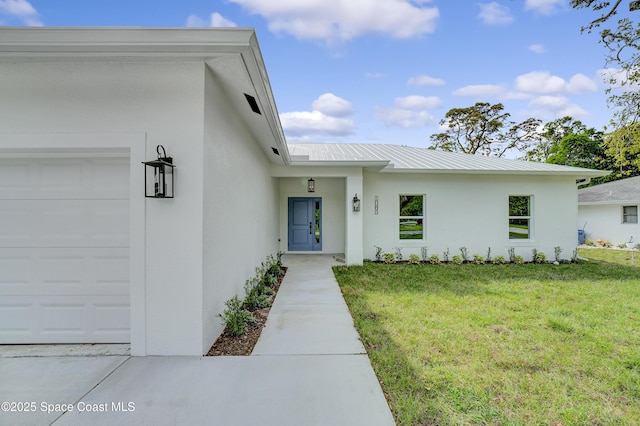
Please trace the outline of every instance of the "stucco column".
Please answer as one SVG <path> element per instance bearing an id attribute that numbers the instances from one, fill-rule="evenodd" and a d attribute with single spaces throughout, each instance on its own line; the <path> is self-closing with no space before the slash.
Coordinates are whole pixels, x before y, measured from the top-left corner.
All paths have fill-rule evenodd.
<path id="1" fill-rule="evenodd" d="M 364 200 L 363 193 L 363 183 L 362 170 L 360 169 L 357 174 L 347 176 L 345 180 L 345 207 L 346 220 L 345 259 L 347 265 L 363 265 L 363 205 L 358 213 L 353 211 L 353 197 L 357 194 L 359 199 Z"/>

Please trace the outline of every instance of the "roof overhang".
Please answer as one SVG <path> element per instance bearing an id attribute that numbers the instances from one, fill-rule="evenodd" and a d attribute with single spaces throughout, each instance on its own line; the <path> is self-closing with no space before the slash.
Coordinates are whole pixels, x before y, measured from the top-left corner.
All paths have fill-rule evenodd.
<path id="1" fill-rule="evenodd" d="M 289 164 L 290 158 L 267 73 L 254 30 L 250 28 L 77 28 L 53 27 L 0 27 L 0 61 L 26 62 L 83 61 L 137 61 L 158 63 L 160 67 L 163 62 L 191 62 L 196 61 L 205 63 L 220 81 L 226 94 L 271 162 L 278 164 Z M 245 93 L 253 97 L 261 113 L 257 115 L 248 104 Z"/>

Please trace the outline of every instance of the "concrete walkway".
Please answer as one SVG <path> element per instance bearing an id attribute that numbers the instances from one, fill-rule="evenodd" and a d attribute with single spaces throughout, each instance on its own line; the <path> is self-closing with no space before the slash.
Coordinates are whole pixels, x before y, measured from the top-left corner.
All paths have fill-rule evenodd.
<path id="1" fill-rule="evenodd" d="M 261 425 L 393 425 L 394 421 L 331 270 L 334 261 L 331 256 L 291 255 L 282 259 L 289 269 L 271 311 L 265 329 L 251 357 L 132 357 L 124 356 L 26 357 L 0 358 L 0 402 L 12 401 L 22 406 L 13 406 L 24 411 L 27 402 L 30 412 L 0 412 L 0 424 L 27 425 Z"/>

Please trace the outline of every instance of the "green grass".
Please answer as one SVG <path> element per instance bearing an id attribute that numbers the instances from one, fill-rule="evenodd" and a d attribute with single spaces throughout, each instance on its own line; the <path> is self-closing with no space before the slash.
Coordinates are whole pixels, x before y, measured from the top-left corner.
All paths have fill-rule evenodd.
<path id="1" fill-rule="evenodd" d="M 640 267 L 640 251 L 636 250 L 630 250 L 610 249 L 604 248 L 579 248 L 579 256 L 591 260 L 604 262 L 627 266 Z"/>
<path id="2" fill-rule="evenodd" d="M 569 265 L 388 265 L 368 263 L 361 267 L 336 267 L 335 273 L 398 425 L 447 425 L 614 424 L 627 425 L 638 424 L 640 417 L 640 282 L 636 268 L 595 262 Z"/>

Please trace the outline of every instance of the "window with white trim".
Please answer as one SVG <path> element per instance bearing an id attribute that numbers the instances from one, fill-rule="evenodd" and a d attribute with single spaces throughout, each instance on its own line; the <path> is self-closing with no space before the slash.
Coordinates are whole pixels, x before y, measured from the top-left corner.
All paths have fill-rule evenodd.
<path id="1" fill-rule="evenodd" d="M 509 197 L 509 217 L 508 221 L 509 239 L 517 240 L 522 239 L 522 240 L 531 238 L 531 202 L 532 196 L 514 195 Z"/>
<path id="2" fill-rule="evenodd" d="M 622 222 L 626 224 L 637 224 L 638 222 L 638 206 L 623 206 L 623 218 Z"/>
<path id="3" fill-rule="evenodd" d="M 404 240 L 420 240 L 424 239 L 424 195 L 399 195 L 399 239 Z"/>

